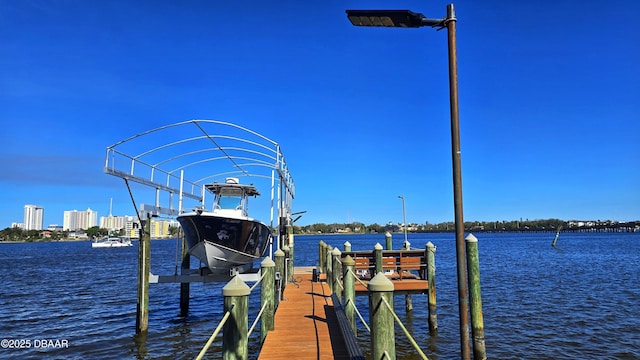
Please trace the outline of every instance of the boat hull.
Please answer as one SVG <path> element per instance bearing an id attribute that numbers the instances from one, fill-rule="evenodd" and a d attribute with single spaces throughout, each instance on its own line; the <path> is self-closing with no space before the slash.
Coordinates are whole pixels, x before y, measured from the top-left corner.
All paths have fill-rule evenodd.
<path id="1" fill-rule="evenodd" d="M 225 273 L 234 268 L 239 272 L 245 272 L 251 269 L 254 261 L 263 257 L 267 249 L 271 236 L 270 228 L 263 223 L 248 218 L 244 219 L 230 218 L 204 213 L 191 213 L 182 215 L 177 218 L 182 227 L 190 254 L 198 259 L 214 273 Z"/>

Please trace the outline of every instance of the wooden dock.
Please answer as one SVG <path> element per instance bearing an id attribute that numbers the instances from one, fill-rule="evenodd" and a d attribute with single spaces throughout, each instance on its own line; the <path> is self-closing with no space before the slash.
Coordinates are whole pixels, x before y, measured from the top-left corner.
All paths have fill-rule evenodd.
<path id="1" fill-rule="evenodd" d="M 323 276 L 320 282 L 312 282 L 312 267 L 296 267 L 294 271 L 294 278 L 296 282 L 287 285 L 283 294 L 284 299 L 280 303 L 275 315 L 275 329 L 268 334 L 261 349 L 258 359 L 263 360 L 278 359 L 349 359 L 336 316 L 331 299 L 331 292 Z"/>

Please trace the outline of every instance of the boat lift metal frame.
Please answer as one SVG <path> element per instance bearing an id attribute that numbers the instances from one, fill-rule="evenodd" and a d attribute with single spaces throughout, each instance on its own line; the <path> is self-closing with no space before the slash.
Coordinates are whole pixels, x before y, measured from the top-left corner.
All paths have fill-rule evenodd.
<path id="1" fill-rule="evenodd" d="M 141 205 L 141 211 L 156 215 L 176 216 L 184 212 L 183 199 L 188 198 L 198 201 L 203 209 L 205 208 L 206 183 L 217 181 L 224 182 L 224 178 L 232 176 L 271 179 L 271 204 L 270 225 L 275 235 L 283 234 L 284 225 L 291 225 L 291 204 L 295 194 L 295 186 L 279 144 L 272 140 L 256 132 L 231 123 L 215 120 L 189 120 L 146 131 L 127 138 L 107 147 L 104 169 L 105 173 L 154 188 L 156 192 L 154 205 Z M 136 155 L 129 155 L 120 149 L 128 146 L 137 141 L 144 144 L 142 139 L 153 134 L 176 132 L 182 129 L 196 126 L 196 136 L 176 140 L 144 150 L 135 149 Z M 158 157 L 162 153 L 187 146 L 204 144 L 214 147 L 191 148 L 187 151 L 167 157 Z M 217 130 L 233 130 L 248 138 L 218 134 L 211 134 L 204 128 L 213 126 Z M 226 162 L 226 169 L 218 172 L 203 172 L 202 169 L 213 162 Z M 159 194 L 164 191 L 169 194 L 169 206 L 161 206 Z M 176 193 L 179 197 L 177 210 L 174 206 L 173 197 Z M 190 173 L 196 174 L 197 179 L 189 181 L 186 177 Z M 220 156 L 209 156 L 213 153 Z M 198 167 L 198 171 L 190 171 Z M 277 208 L 277 216 L 273 213 Z M 274 219 L 278 225 L 274 227 Z"/>
<path id="2" fill-rule="evenodd" d="M 138 215 L 140 219 L 158 215 L 177 216 L 185 211 L 183 204 L 185 198 L 194 200 L 198 203 L 197 207 L 204 210 L 207 191 L 205 184 L 224 181 L 227 176 L 267 179 L 271 181 L 271 196 L 270 225 L 273 236 L 279 239 L 278 248 L 287 242 L 285 227 L 292 224 L 291 204 L 295 194 L 295 186 L 279 144 L 256 132 L 231 123 L 215 120 L 189 120 L 152 129 L 127 138 L 107 147 L 104 168 L 105 173 L 124 179 L 127 184 L 131 181 L 155 189 L 154 205 L 141 205 Z M 208 274 L 200 269 L 183 269 L 182 275 L 156 275 L 149 273 L 151 283 L 177 282 L 181 283 L 225 281 L 238 274 L 231 268 L 229 274 L 219 275 Z M 259 273 L 247 273 L 240 276 L 247 282 L 259 277 Z M 161 192 L 169 194 L 168 206 L 161 206 Z M 189 137 L 165 140 L 169 138 L 175 138 L 177 134 L 196 131 Z M 179 199 L 177 209 L 173 204 L 176 193 Z M 273 244 L 270 244 L 269 257 L 273 256 Z M 188 180 L 186 176 L 195 176 L 196 180 Z M 135 152 L 131 155 L 125 152 Z"/>

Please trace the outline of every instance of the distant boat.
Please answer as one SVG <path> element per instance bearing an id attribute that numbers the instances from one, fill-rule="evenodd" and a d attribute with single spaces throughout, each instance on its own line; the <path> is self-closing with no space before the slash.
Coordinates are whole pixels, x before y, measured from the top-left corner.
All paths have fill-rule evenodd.
<path id="1" fill-rule="evenodd" d="M 240 184 L 238 178 L 227 178 L 224 184 L 219 183 L 207 184 L 206 188 L 215 195 L 212 212 L 199 209 L 179 215 L 177 219 L 183 229 L 190 254 L 197 258 L 203 263 L 214 273 L 228 273 L 230 269 L 234 269 L 238 272 L 245 272 L 251 269 L 254 261 L 264 256 L 271 239 L 271 229 L 263 223 L 248 216 L 248 197 L 261 195 L 254 186 Z"/>
<path id="2" fill-rule="evenodd" d="M 100 239 L 96 240 L 92 242 L 92 248 L 102 248 L 121 247 L 125 247 L 132 246 L 131 240 L 127 238 L 110 236 Z"/>

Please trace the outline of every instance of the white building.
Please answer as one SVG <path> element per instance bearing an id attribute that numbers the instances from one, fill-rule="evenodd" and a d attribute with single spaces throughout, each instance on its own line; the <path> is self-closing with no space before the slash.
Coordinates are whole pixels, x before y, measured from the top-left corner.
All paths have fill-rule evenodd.
<path id="1" fill-rule="evenodd" d="M 125 229 L 128 216 L 111 216 L 106 217 L 100 217 L 100 228 L 119 231 L 121 229 Z"/>
<path id="2" fill-rule="evenodd" d="M 75 210 L 69 211 L 64 211 L 63 224 L 63 229 L 72 231 L 79 230 L 85 230 L 95 226 L 97 226 L 97 211 L 92 211 L 90 208 L 85 211 L 79 211 Z"/>
<path id="3" fill-rule="evenodd" d="M 40 206 L 34 205 L 24 205 L 24 220 L 25 230 L 43 230 L 43 218 L 44 208 Z"/>

